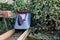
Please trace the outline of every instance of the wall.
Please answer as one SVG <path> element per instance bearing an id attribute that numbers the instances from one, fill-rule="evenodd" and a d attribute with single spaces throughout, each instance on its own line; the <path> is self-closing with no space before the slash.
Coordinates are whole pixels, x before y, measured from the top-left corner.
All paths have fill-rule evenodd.
<path id="1" fill-rule="evenodd" d="M 13 3 L 13 0 L 0 0 L 0 2 L 4 2 L 3 3 L 7 1 L 10 5 L 11 4 Z M 27 3 L 27 0 L 22 0 L 26 3 Z M 29 3 L 31 0 L 28 0 Z"/>
<path id="2" fill-rule="evenodd" d="M 8 2 L 9 4 L 13 3 L 13 0 L 0 0 L 0 2 L 5 3 L 3 2 Z"/>

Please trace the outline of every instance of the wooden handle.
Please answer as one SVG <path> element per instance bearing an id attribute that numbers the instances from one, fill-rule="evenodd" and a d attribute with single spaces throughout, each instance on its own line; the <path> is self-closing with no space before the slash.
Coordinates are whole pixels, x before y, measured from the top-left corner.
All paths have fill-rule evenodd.
<path id="1" fill-rule="evenodd" d="M 10 11 L 0 11 L 0 17 L 9 18 L 14 15 L 13 14 L 11 11 Z"/>
<path id="2" fill-rule="evenodd" d="M 28 30 L 27 30 L 16 40 L 25 40 L 28 35 L 30 31 Z"/>
<path id="3" fill-rule="evenodd" d="M 12 34 L 16 31 L 13 29 L 1 35 L 0 36 L 0 40 L 5 40 L 11 36 L 12 36 Z"/>

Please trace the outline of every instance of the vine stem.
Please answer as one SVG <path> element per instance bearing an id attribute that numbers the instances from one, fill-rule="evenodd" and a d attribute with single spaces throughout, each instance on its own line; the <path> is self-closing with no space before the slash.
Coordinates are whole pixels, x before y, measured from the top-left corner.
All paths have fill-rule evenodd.
<path id="1" fill-rule="evenodd" d="M 8 31 L 7 23 L 5 18 L 3 18 L 4 23 L 6 28 L 6 31 Z"/>

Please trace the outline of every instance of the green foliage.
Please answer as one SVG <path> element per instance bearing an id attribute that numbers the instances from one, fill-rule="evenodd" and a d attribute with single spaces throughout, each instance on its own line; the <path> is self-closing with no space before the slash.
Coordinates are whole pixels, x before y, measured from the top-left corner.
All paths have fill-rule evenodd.
<path id="1" fill-rule="evenodd" d="M 32 0 L 30 6 L 31 6 L 30 10 L 31 10 L 32 15 L 31 19 L 32 17 L 31 22 L 32 30 L 31 34 L 34 36 L 36 36 L 32 34 L 37 34 L 38 36 L 38 32 L 39 34 L 42 30 L 43 33 L 47 33 L 45 32 L 48 31 L 52 33 L 53 30 L 53 34 L 55 30 L 59 30 L 60 30 L 60 29 L 59 29 L 60 25 L 58 21 L 59 19 L 60 21 L 59 17 L 60 19 L 60 0 Z"/>
<path id="2" fill-rule="evenodd" d="M 15 7 L 16 8 L 21 12 L 26 12 L 27 6 L 28 5 L 21 0 L 16 0 L 13 4 Z"/>
<path id="3" fill-rule="evenodd" d="M 55 22 L 56 26 L 57 27 L 58 27 L 58 23 L 57 20 L 59 19 L 60 11 L 60 6 L 59 5 L 60 1 L 58 0 L 32 0 L 31 3 L 31 7 L 32 19 L 34 26 L 37 26 L 42 27 L 40 26 L 45 27 L 49 27 L 45 24 L 47 24 L 46 21 L 50 21 L 53 20 Z"/>
<path id="4" fill-rule="evenodd" d="M 16 15 L 16 11 L 14 9 L 14 5 L 12 4 L 8 4 L 7 2 L 3 3 L 0 2 L 0 10 L 5 11 L 7 10 L 12 12 L 15 17 Z"/>
<path id="5" fill-rule="evenodd" d="M 10 19 L 6 18 L 5 20 L 5 22 L 3 18 L 0 18 L 0 34 L 4 33 L 5 32 L 14 28 L 15 22 L 15 18 L 8 18 Z M 5 23 L 6 20 L 6 25 Z"/>
<path id="6" fill-rule="evenodd" d="M 0 10 L 8 10 L 12 11 L 14 7 L 12 4 L 8 4 L 7 2 L 5 3 L 0 3 Z"/>
<path id="7" fill-rule="evenodd" d="M 0 18 L 0 31 L 1 29 L 0 33 L 4 33 L 5 32 L 9 30 L 9 29 L 13 29 L 11 28 L 15 26 L 12 26 L 16 23 L 14 22 L 15 20 L 16 19 L 12 19 L 10 18 L 6 19 L 7 23 L 7 28 L 3 19 L 4 18 Z M 8 4 L 7 2 L 5 3 L 0 3 L 0 10 L 3 11 L 12 11 L 13 15 L 15 13 L 14 11 L 15 11 L 14 8 L 15 7 L 11 4 Z M 14 15 L 15 16 L 17 14 Z M 11 21 L 12 21 L 12 22 L 11 23 Z M 7 29 L 8 29 L 8 30 L 7 30 Z"/>

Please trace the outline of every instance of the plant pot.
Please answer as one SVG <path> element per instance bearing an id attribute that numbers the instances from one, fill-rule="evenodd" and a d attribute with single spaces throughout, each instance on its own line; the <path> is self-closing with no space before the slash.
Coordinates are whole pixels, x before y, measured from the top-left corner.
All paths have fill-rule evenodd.
<path id="1" fill-rule="evenodd" d="M 18 14 L 16 19 L 15 26 L 14 28 L 17 29 L 29 29 L 30 25 L 31 14 L 30 14 L 28 10 L 25 12 L 21 12 L 17 10 L 17 14 Z"/>

